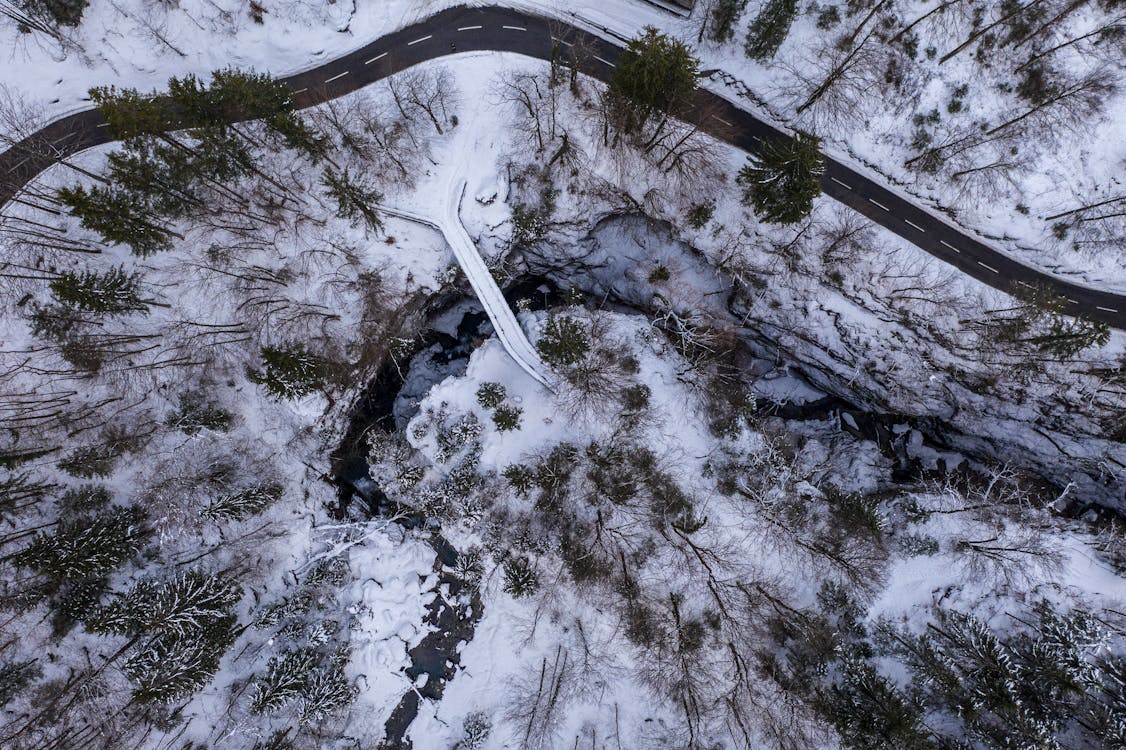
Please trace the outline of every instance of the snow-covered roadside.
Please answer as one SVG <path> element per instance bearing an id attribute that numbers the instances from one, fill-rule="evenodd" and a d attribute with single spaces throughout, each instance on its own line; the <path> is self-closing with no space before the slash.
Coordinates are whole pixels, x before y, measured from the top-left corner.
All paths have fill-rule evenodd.
<path id="1" fill-rule="evenodd" d="M 258 24 L 239 0 L 218 3 L 184 2 L 169 9 L 134 0 L 91 5 L 81 26 L 73 31 L 76 47 L 64 55 L 56 43 L 17 33 L 11 23 L 0 27 L 0 40 L 7 36 L 8 66 L 2 80 L 7 97 L 41 107 L 44 121 L 83 108 L 87 89 L 98 84 L 160 89 L 171 75 L 202 74 L 226 66 L 251 68 L 281 75 L 315 66 L 457 2 L 442 0 L 423 4 L 406 0 L 271 4 Z M 871 112 L 817 129 L 829 147 L 860 166 L 865 165 L 936 210 L 953 210 L 958 222 L 1030 265 L 1089 286 L 1126 292 L 1126 256 L 1112 248 L 1077 253 L 1051 235 L 1044 218 L 1082 203 L 1114 196 L 1125 158 L 1115 124 L 1126 118 L 1126 90 L 1110 96 L 1094 136 L 1081 130 L 1056 133 L 1051 148 L 1031 149 L 1032 166 L 990 200 L 903 168 L 911 138 L 911 112 L 943 107 L 950 88 L 936 77 L 916 102 L 870 101 Z M 778 123 L 809 127 L 809 123 L 791 116 L 794 99 L 791 68 L 800 68 L 829 34 L 815 26 L 813 12 L 800 15 L 773 65 L 758 64 L 743 57 L 739 42 L 756 9 L 753 4 L 743 15 L 734 43 L 722 47 L 706 41 L 697 48 L 703 68 L 721 68 L 747 84 Z M 679 18 L 638 0 L 560 4 L 533 0 L 518 0 L 510 5 L 630 38 L 648 24 L 695 44 L 703 17 L 702 5 L 690 19 Z M 992 92 L 993 83 L 981 82 L 965 98 L 965 109 L 985 119 L 1006 101 Z M 974 72 L 967 59 L 955 59 L 953 67 L 941 71 L 942 80 L 970 80 Z M 922 2 L 908 9 L 923 12 Z"/>

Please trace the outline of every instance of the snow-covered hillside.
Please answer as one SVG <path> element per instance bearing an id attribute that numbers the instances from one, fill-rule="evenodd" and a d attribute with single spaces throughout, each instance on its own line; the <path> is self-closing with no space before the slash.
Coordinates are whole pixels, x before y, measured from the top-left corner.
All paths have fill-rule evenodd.
<path id="1" fill-rule="evenodd" d="M 0 746 L 16 748 L 471 748 L 745 748 L 1118 747 L 1126 721 L 1122 689 L 1126 540 L 1113 512 L 1126 504 L 1126 339 L 1091 337 L 1051 309 L 986 288 L 822 196 L 797 225 L 760 223 L 734 181 L 746 155 L 672 122 L 673 150 L 661 156 L 628 137 L 612 138 L 604 85 L 513 54 L 457 54 L 295 115 L 261 78 L 223 77 L 178 89 L 183 102 L 207 103 L 215 91 L 278 109 L 260 121 L 143 133 L 52 167 L 0 216 L 0 521 Z M 12 101 L 65 112 L 93 82 L 161 89 L 170 75 L 230 66 L 286 72 L 319 62 L 443 6 L 437 3 L 94 2 L 61 41 L 0 27 L 15 42 L 2 80 Z M 427 222 L 450 217 L 450 185 L 465 181 L 458 218 L 511 302 L 518 323 L 551 371 L 551 390 L 516 366 L 485 318 L 441 233 Z M 736 69 L 787 120 L 785 76 L 844 25 L 861 21 L 842 6 L 837 27 L 816 28 L 824 9 L 804 10 L 772 64 L 750 64 L 736 46 L 701 43 L 702 65 Z M 649 22 L 694 40 L 706 9 L 683 21 L 648 5 L 620 3 L 571 9 L 628 33 Z M 845 118 L 822 134 L 895 172 L 906 131 L 884 138 Z M 1097 127 L 1090 147 L 1114 154 L 1113 129 Z M 920 61 L 927 90 L 940 90 L 945 70 Z M 1078 158 L 1066 139 L 1036 163 Z M 1114 178 L 1106 165 L 1075 171 L 1075 180 Z M 872 123 L 903 104 L 875 102 Z M 1103 17 L 1097 5 L 1067 23 Z M 759 10 L 748 5 L 735 40 Z"/>

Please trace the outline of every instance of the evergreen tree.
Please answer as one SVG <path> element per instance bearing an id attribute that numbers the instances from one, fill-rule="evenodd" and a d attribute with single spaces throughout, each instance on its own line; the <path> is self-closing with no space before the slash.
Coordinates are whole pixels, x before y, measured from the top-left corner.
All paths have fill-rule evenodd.
<path id="1" fill-rule="evenodd" d="M 114 507 L 95 515 L 60 521 L 53 533 L 38 532 L 30 545 L 12 556 L 12 560 L 17 566 L 31 569 L 51 579 L 60 580 L 92 577 L 109 573 L 142 548 L 150 533 L 145 521 L 145 512 L 138 506 Z"/>
<path id="2" fill-rule="evenodd" d="M 122 672 L 135 683 L 134 697 L 141 702 L 169 703 L 187 697 L 205 685 L 218 670 L 222 656 L 238 636 L 237 623 L 234 614 L 220 619 L 208 621 L 201 629 L 186 634 L 163 633 L 150 639 L 130 656 L 122 666 Z"/>
<path id="3" fill-rule="evenodd" d="M 708 36 L 713 41 L 723 43 L 733 39 L 735 26 L 746 4 L 746 0 L 717 0 L 711 9 L 708 25 Z"/>
<path id="4" fill-rule="evenodd" d="M 95 87 L 89 91 L 91 101 L 106 121 L 109 133 L 116 139 L 123 140 L 146 135 L 160 134 L 178 127 L 178 122 L 167 101 L 154 95 L 145 95 L 134 89 L 119 89 L 111 87 Z"/>
<path id="5" fill-rule="evenodd" d="M 515 598 L 529 596 L 539 588 L 539 581 L 537 572 L 534 566 L 528 558 L 521 556 L 517 557 L 508 557 L 503 566 L 504 583 L 503 590 Z"/>
<path id="6" fill-rule="evenodd" d="M 235 493 L 224 495 L 214 499 L 202 513 L 204 517 L 219 519 L 244 520 L 261 512 L 281 498 L 283 491 L 283 485 L 272 482 L 264 482 L 252 486 Z"/>
<path id="7" fill-rule="evenodd" d="M 304 725 L 313 724 L 349 705 L 354 701 L 358 691 L 347 679 L 344 671 L 347 661 L 346 651 L 334 655 L 329 664 L 312 672 L 303 688 L 300 700 L 299 722 Z"/>
<path id="8" fill-rule="evenodd" d="M 0 708 L 6 705 L 18 695 L 22 693 L 32 681 L 38 678 L 42 672 L 35 659 L 31 659 L 23 661 L 0 663 Z"/>
<path id="9" fill-rule="evenodd" d="M 1101 347 L 1110 341 L 1110 329 L 1107 324 L 1080 316 L 1072 318 L 1061 315 L 1053 315 L 1050 320 L 1048 331 L 1030 339 L 1041 352 L 1045 352 L 1064 360 L 1072 359 L 1080 352 L 1090 347 Z"/>
<path id="10" fill-rule="evenodd" d="M 92 445 L 76 448 L 56 464 L 60 469 L 73 476 L 82 478 L 105 477 L 113 472 L 115 462 L 121 454 L 119 447 L 108 445 Z"/>
<path id="11" fill-rule="evenodd" d="M 205 630 L 213 623 L 225 620 L 242 595 L 241 588 L 226 577 L 197 570 L 188 570 L 166 580 L 147 578 L 138 582 L 127 592 L 108 604 L 99 608 L 88 617 L 86 627 L 92 632 L 131 636 L 154 634 L 183 636 Z"/>
<path id="12" fill-rule="evenodd" d="M 168 415 L 165 424 L 190 435 L 198 433 L 202 429 L 207 429 L 218 432 L 225 432 L 229 429 L 233 416 L 230 412 L 207 401 L 202 393 L 195 391 L 188 391 L 179 396 L 179 408 L 174 412 Z"/>
<path id="13" fill-rule="evenodd" d="M 376 210 L 376 206 L 382 199 L 382 195 L 367 181 L 351 177 L 347 169 L 339 172 L 327 167 L 322 174 L 322 182 L 328 193 L 337 203 L 337 217 L 348 219 L 354 223 L 361 221 L 371 230 L 376 231 L 382 229 L 382 223 Z"/>
<path id="14" fill-rule="evenodd" d="M 327 376 L 327 364 L 325 360 L 307 349 L 303 344 L 297 343 L 282 347 L 263 346 L 260 350 L 264 365 L 263 370 L 251 370 L 248 374 L 250 381 L 263 385 L 269 393 L 279 398 L 298 398 L 324 386 Z"/>
<path id="15" fill-rule="evenodd" d="M 274 713 L 301 696 L 317 667 L 320 658 L 313 649 L 303 648 L 284 652 L 279 656 L 272 657 L 268 663 L 266 673 L 258 678 L 251 701 L 251 712 L 258 714 Z"/>
<path id="16" fill-rule="evenodd" d="M 37 18 L 48 20 L 56 25 L 74 27 L 79 25 L 85 9 L 89 5 L 89 0 L 23 0 L 21 4 L 24 11 Z"/>
<path id="17" fill-rule="evenodd" d="M 789 224 L 799 222 L 812 211 L 813 200 L 821 193 L 820 180 L 825 170 L 824 161 L 819 149 L 821 139 L 799 130 L 792 139 L 784 141 L 769 141 L 763 144 L 760 155 L 749 157 L 748 164 L 738 173 L 737 182 L 744 187 L 744 201 L 752 205 L 757 215 L 768 223 Z"/>
<path id="18" fill-rule="evenodd" d="M 477 401 L 483 408 L 490 409 L 499 406 L 504 400 L 506 394 L 506 390 L 502 384 L 494 382 L 485 382 L 480 386 L 476 392 Z"/>
<path id="19" fill-rule="evenodd" d="M 522 408 L 505 405 L 501 405 L 496 408 L 493 415 L 493 420 L 497 430 L 502 432 L 519 429 L 522 412 Z"/>
<path id="20" fill-rule="evenodd" d="M 292 110 L 292 95 L 287 85 L 266 74 L 227 69 L 212 72 L 209 86 L 192 74 L 180 79 L 172 78 L 169 82 L 169 96 L 185 127 L 223 129 L 234 123 L 252 120 L 270 120 L 278 115 Z"/>
<path id="21" fill-rule="evenodd" d="M 646 27 L 640 37 L 630 41 L 622 53 L 609 86 L 610 99 L 617 126 L 625 132 L 639 132 L 655 116 L 677 115 L 690 106 L 700 64 L 685 44 L 671 38 L 652 27 Z"/>
<path id="22" fill-rule="evenodd" d="M 797 12 L 797 0 L 768 0 L 749 28 L 746 41 L 745 50 L 748 57 L 758 60 L 764 60 L 773 56 L 786 38 Z"/>
<path id="23" fill-rule="evenodd" d="M 300 116 L 291 112 L 283 112 L 266 121 L 270 130 L 282 138 L 287 147 L 303 153 L 315 162 L 320 161 L 328 153 L 329 140 L 306 124 Z"/>
<path id="24" fill-rule="evenodd" d="M 130 273 L 119 267 L 103 273 L 92 271 L 64 272 L 50 282 L 50 289 L 59 302 L 84 311 L 114 315 L 124 314 L 135 311 L 147 311 L 148 307 L 139 296 L 139 273 Z"/>
<path id="25" fill-rule="evenodd" d="M 923 723 L 922 710 L 863 659 L 847 658 L 840 665 L 840 682 L 830 689 L 825 710 L 833 721 L 845 746 L 853 750 L 935 750 L 940 747 L 933 742 Z"/>
<path id="26" fill-rule="evenodd" d="M 77 623 L 84 621 L 96 607 L 100 598 L 108 589 L 109 581 L 106 576 L 93 576 L 88 578 L 64 582 L 50 600 L 52 633 L 56 638 L 60 638 L 70 632 Z"/>
<path id="27" fill-rule="evenodd" d="M 585 358 L 591 346 L 586 324 L 569 316 L 553 315 L 548 318 L 542 334 L 536 344 L 538 352 L 547 364 L 554 366 L 560 365 L 564 366 L 576 364 Z"/>
<path id="28" fill-rule="evenodd" d="M 184 698 L 202 687 L 217 671 L 221 657 L 237 636 L 237 620 L 231 611 L 242 596 L 241 588 L 223 575 L 187 570 L 165 580 L 150 578 L 140 580 L 127 592 L 109 604 L 100 607 L 87 618 L 87 628 L 92 632 L 122 635 L 142 642 L 122 666 L 123 673 L 136 683 L 135 697 L 142 702 L 169 702 Z"/>
<path id="29" fill-rule="evenodd" d="M 143 257 L 170 248 L 174 233 L 153 221 L 151 207 L 139 201 L 136 194 L 113 187 L 93 187 L 88 189 L 82 186 L 71 188 L 61 188 L 57 193 L 58 199 L 70 209 L 71 213 L 80 219 L 82 226 L 96 232 L 107 242 L 129 245 L 134 253 Z"/>
<path id="30" fill-rule="evenodd" d="M 16 514 L 24 508 L 35 504 L 52 487 L 48 484 L 32 480 L 30 474 L 5 471 L 0 481 L 0 521 L 12 522 Z"/>

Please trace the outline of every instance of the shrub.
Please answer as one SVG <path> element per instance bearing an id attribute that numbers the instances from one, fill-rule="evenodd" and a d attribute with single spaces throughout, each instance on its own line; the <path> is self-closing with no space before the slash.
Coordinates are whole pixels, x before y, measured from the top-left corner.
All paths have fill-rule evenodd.
<path id="1" fill-rule="evenodd" d="M 505 561 L 503 568 L 504 580 L 504 591 L 515 598 L 520 598 L 528 596 L 538 590 L 539 582 L 537 573 L 533 565 L 526 557 L 511 557 Z"/>
<path id="2" fill-rule="evenodd" d="M 458 746 L 462 750 L 481 750 L 484 746 L 492 728 L 491 720 L 484 712 L 476 711 L 466 715 L 463 725 L 462 739 Z"/>
<path id="3" fill-rule="evenodd" d="M 207 429 L 219 432 L 225 432 L 229 429 L 233 414 L 219 407 L 208 403 L 200 393 L 192 391 L 181 394 L 179 398 L 179 408 L 168 416 L 166 420 L 166 425 L 179 430 L 189 435 L 198 433 L 202 429 Z"/>
<path id="4" fill-rule="evenodd" d="M 493 415 L 493 420 L 498 431 L 502 432 L 519 429 L 522 412 L 522 408 L 504 405 L 497 407 Z"/>
<path id="5" fill-rule="evenodd" d="M 496 407 L 502 403 L 505 397 L 506 393 L 504 386 L 499 383 L 491 382 L 486 382 L 479 387 L 476 393 L 478 403 L 484 408 L 490 409 Z"/>
<path id="6" fill-rule="evenodd" d="M 552 315 L 548 319 L 543 332 L 537 344 L 537 348 L 544 361 L 553 366 L 576 364 L 585 358 L 590 348 L 590 341 L 586 324 L 572 317 Z"/>
<path id="7" fill-rule="evenodd" d="M 248 378 L 253 382 L 263 385 L 270 394 L 279 398 L 298 398 L 316 389 L 323 387 L 327 376 L 327 364 L 324 359 L 308 350 L 303 344 L 298 343 L 280 347 L 263 346 L 260 351 L 264 366 L 262 370 L 248 370 Z"/>

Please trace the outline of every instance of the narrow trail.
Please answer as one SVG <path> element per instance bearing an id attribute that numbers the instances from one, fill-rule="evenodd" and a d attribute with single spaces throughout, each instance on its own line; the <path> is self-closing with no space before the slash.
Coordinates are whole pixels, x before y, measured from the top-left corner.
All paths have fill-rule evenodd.
<path id="1" fill-rule="evenodd" d="M 568 63 L 586 75 L 609 82 L 622 50 L 620 42 L 566 22 L 499 6 L 459 7 L 442 10 L 427 19 L 384 36 L 355 51 L 310 70 L 282 79 L 292 88 L 297 108 L 309 107 L 346 94 L 425 61 L 468 51 L 497 51 Z M 1066 310 L 1126 331 L 1126 296 L 1076 284 L 1023 264 L 884 185 L 839 160 L 826 156 L 826 171 L 821 183 L 824 193 L 964 273 L 1007 294 L 1021 287 L 1046 287 L 1062 300 Z M 19 199 L 21 189 L 41 172 L 69 155 L 113 140 L 100 114 L 92 109 L 55 120 L 0 155 L 0 206 Z M 702 87 L 696 90 L 694 107 L 683 117 L 705 132 L 748 153 L 755 153 L 766 139 L 789 140 L 789 135 L 715 92 Z"/>

